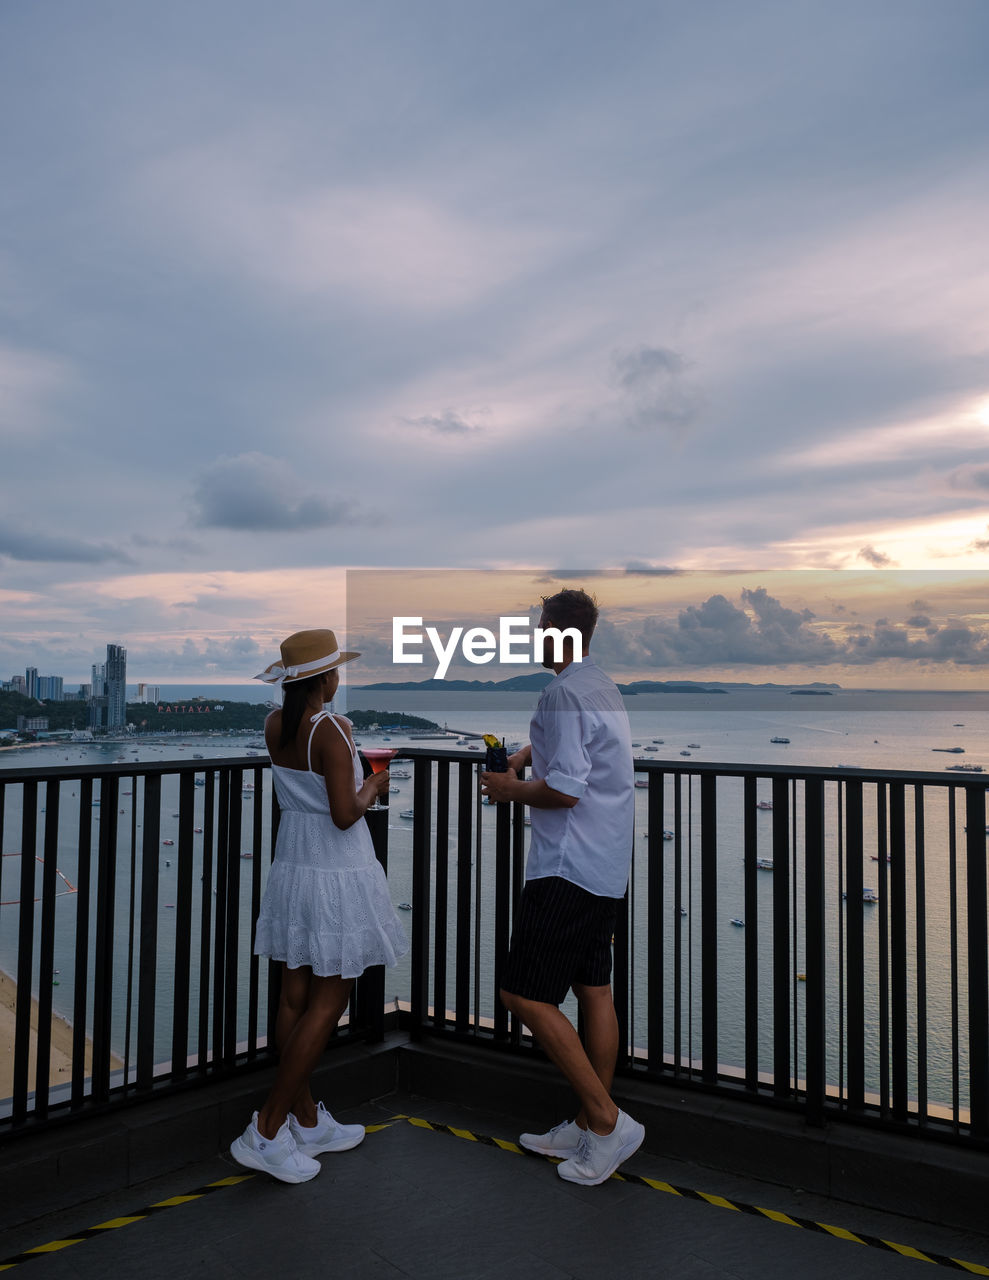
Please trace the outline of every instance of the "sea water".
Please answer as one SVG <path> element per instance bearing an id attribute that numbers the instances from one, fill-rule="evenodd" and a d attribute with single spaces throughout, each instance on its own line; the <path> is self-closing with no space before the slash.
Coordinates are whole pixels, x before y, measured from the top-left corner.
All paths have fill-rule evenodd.
<path id="1" fill-rule="evenodd" d="M 736 690 L 726 694 L 641 694 L 626 699 L 637 757 L 688 764 L 817 766 L 942 772 L 951 763 L 989 764 L 989 694 L 841 691 L 828 695 L 797 695 L 781 690 Z M 732 804 L 729 782 L 719 819 L 718 950 L 719 984 L 719 1056 L 723 1062 L 739 1064 L 743 1048 L 741 1020 L 744 930 L 729 923 L 742 912 L 741 806 Z M 509 742 L 525 742 L 535 696 L 527 693 L 423 693 L 350 690 L 338 703 L 363 709 L 415 714 L 465 734 L 495 733 Z M 59 765 L 191 761 L 196 754 L 212 760 L 262 750 L 259 732 L 208 737 L 187 733 L 166 737 L 3 749 L 0 769 Z M 685 915 L 681 924 L 683 1018 L 678 1049 L 691 1058 L 699 1054 L 699 861 L 693 828 L 685 833 L 681 865 Z M 931 1052 L 944 1066 L 932 1071 L 931 1093 L 944 1099 L 950 1086 L 949 956 L 938 957 L 937 947 L 946 945 L 947 893 L 929 895 L 928 1014 Z M 474 850 L 473 887 L 481 905 L 479 946 L 474 957 L 481 992 L 478 1012 L 489 1017 L 494 1005 L 493 941 L 494 810 L 481 809 L 482 832 Z M 646 934 L 645 858 L 646 791 L 636 790 L 637 842 L 631 889 L 636 1013 L 632 1030 L 641 1043 L 645 1029 L 639 1026 L 650 979 L 640 941 Z M 389 880 L 394 904 L 412 901 L 412 824 L 399 815 L 412 804 L 411 781 L 394 781 L 389 824 Z M 164 990 L 176 950 L 173 902 L 178 862 L 163 848 L 159 871 L 158 990 Z M 66 891 L 56 901 L 56 965 L 62 972 L 52 1000 L 56 1011 L 71 1018 L 75 897 Z M 0 967 L 15 974 L 19 857 L 5 857 L 0 871 L 0 941 Z M 77 873 L 78 801 L 74 784 L 62 785 L 59 850 L 60 891 Z M 140 866 L 133 879 L 129 855 L 118 857 L 117 957 L 125 971 L 131 892 L 139 919 Z M 771 919 L 772 874 L 758 876 L 762 1000 L 771 993 L 771 956 L 765 919 Z M 828 848 L 830 896 L 826 905 L 830 970 L 838 962 L 841 906 L 833 884 L 837 850 Z M 867 1009 L 878 1007 L 876 908 L 866 914 Z M 19 788 L 9 787 L 1 834 L 4 853 L 15 853 L 20 843 Z M 177 837 L 178 783 L 168 776 L 163 781 L 161 839 Z M 246 976 L 250 950 L 250 875 L 241 874 L 241 972 Z M 386 975 L 388 998 L 408 999 L 411 977 L 408 958 Z M 672 929 L 666 929 L 664 996 L 668 1023 L 674 999 Z M 170 1051 L 170 1007 L 161 1002 L 155 1056 L 164 1061 Z M 127 1028 L 127 1000 L 115 994 L 114 1047 L 122 1055 Z M 832 1072 L 840 1034 L 837 997 L 829 995 L 829 1066 Z M 771 1011 L 760 1018 L 760 1065 L 771 1069 Z M 355 735 L 369 745 L 413 743 L 407 734 L 379 731 Z M 131 783 L 121 781 L 121 849 L 131 822 Z M 666 846 L 666 902 L 673 902 L 672 851 Z M 792 941 L 794 972 L 802 967 L 801 922 Z M 270 776 L 266 771 L 261 793 L 266 822 L 270 808 Z M 794 1012 L 799 1026 L 804 987 L 794 984 Z M 193 937 L 198 937 L 200 900 L 195 881 Z M 196 826 L 202 825 L 203 788 L 196 788 Z M 456 941 L 451 927 L 447 971 L 452 975 Z M 878 1049 L 870 1047 L 869 1076 L 878 1069 Z M 765 815 L 759 841 L 768 840 L 772 816 Z M 130 991 L 131 1031 L 134 1035 L 136 991 Z M 874 883 L 878 873 L 866 863 L 865 883 Z M 938 850 L 928 849 L 928 864 L 935 873 Z M 666 812 L 672 812 L 672 781 L 667 783 Z M 941 754 L 939 749 L 961 746 L 964 754 Z M 959 1058 L 964 1077 L 964 1034 Z M 452 896 L 456 875 L 451 867 L 449 885 Z"/>

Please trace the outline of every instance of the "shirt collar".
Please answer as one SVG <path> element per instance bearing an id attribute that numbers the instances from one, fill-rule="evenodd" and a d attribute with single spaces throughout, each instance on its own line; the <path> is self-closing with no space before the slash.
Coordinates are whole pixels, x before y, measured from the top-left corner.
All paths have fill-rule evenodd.
<path id="1" fill-rule="evenodd" d="M 575 671 L 583 667 L 596 666 L 593 659 L 588 655 L 584 655 L 580 663 L 573 661 L 559 673 L 556 674 L 554 678 L 546 687 L 547 689 L 552 687 L 557 683 L 564 680 Z"/>

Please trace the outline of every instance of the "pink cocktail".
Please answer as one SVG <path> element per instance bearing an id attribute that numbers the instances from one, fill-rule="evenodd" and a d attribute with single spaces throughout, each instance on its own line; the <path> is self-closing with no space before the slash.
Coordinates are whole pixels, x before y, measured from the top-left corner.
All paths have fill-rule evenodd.
<path id="1" fill-rule="evenodd" d="M 377 748 L 365 748 L 362 753 L 370 765 L 373 773 L 377 774 L 387 769 L 391 761 L 398 752 L 397 749 Z M 388 809 L 387 792 L 384 797 L 379 797 L 373 805 L 369 806 L 369 811 Z"/>

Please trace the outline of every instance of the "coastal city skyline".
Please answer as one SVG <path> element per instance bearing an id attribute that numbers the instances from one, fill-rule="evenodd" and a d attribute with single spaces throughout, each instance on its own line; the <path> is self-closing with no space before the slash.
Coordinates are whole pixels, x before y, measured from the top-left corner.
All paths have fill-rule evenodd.
<path id="1" fill-rule="evenodd" d="M 624 676 L 808 678 L 863 684 L 978 687 L 987 651 L 989 552 L 989 260 L 980 212 L 989 196 L 989 89 L 983 68 L 989 10 L 982 0 L 839 0 L 675 3 L 444 5 L 218 2 L 206 12 L 184 0 L 121 25 L 117 6 L 98 0 L 81 11 L 20 6 L 0 18 L 0 101 L 20 126 L 3 144 L 5 186 L 0 271 L 0 672 L 49 671 L 85 683 L 94 652 L 115 637 L 149 682 L 247 683 L 292 629 L 348 625 L 347 569 L 504 570 L 532 577 L 522 607 L 575 569 L 610 573 L 603 603 L 622 619 L 608 654 Z M 652 576 L 670 590 L 638 602 L 629 584 Z"/>

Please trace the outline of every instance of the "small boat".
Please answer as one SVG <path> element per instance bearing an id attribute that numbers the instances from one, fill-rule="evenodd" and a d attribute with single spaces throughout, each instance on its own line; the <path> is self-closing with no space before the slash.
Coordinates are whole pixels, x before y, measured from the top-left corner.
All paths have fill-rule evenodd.
<path id="1" fill-rule="evenodd" d="M 772 802 L 763 800 L 756 803 L 756 809 L 762 811 L 772 811 L 773 807 Z"/>
<path id="2" fill-rule="evenodd" d="M 414 809 L 408 809 L 400 812 L 399 816 L 403 819 L 410 820 L 414 819 Z"/>
<path id="3" fill-rule="evenodd" d="M 648 752 L 655 752 L 659 749 L 655 746 L 651 745 L 648 745 L 643 749 Z"/>
<path id="4" fill-rule="evenodd" d="M 984 772 L 984 766 L 972 764 L 957 764 L 946 766 L 946 770 L 968 773 L 980 773 Z"/>
<path id="5" fill-rule="evenodd" d="M 679 754 L 682 756 L 687 757 L 691 756 L 691 752 L 687 750 L 681 750 Z"/>
<path id="6" fill-rule="evenodd" d="M 254 856 L 252 852 L 247 852 L 245 853 L 241 853 L 240 858 L 243 860 L 251 860 Z"/>
<path id="7" fill-rule="evenodd" d="M 648 788 L 649 784 L 648 779 L 636 779 L 634 783 L 635 788 L 643 789 Z"/>
<path id="8" fill-rule="evenodd" d="M 866 904 L 876 904 L 880 901 L 875 889 L 871 887 L 863 887 L 862 892 L 862 902 Z M 847 900 L 847 892 L 842 892 L 842 898 Z"/>
<path id="9" fill-rule="evenodd" d="M 791 743 L 789 737 L 780 736 L 775 736 L 770 739 L 771 744 L 782 744 L 786 745 Z"/>
<path id="10" fill-rule="evenodd" d="M 660 739 L 653 739 L 652 742 L 659 745 L 663 745 L 664 744 L 664 740 Z"/>
<path id="11" fill-rule="evenodd" d="M 632 744 L 631 745 L 633 749 L 640 748 L 641 748 L 642 744 L 638 742 L 632 742 Z"/>
<path id="12" fill-rule="evenodd" d="M 402 769 L 390 769 L 389 772 L 391 778 L 405 779 L 409 779 L 413 776 L 410 771 Z"/>
<path id="13" fill-rule="evenodd" d="M 933 752 L 937 752 L 955 754 L 964 754 L 964 748 L 959 746 L 953 746 L 955 747 L 941 748 L 936 747 L 931 749 Z"/>
<path id="14" fill-rule="evenodd" d="M 200 834 L 204 831 L 202 827 L 197 827 L 193 829 L 195 834 Z"/>
<path id="15" fill-rule="evenodd" d="M 193 758 L 196 759 L 204 759 L 205 757 L 200 753 L 194 753 Z"/>
<path id="16" fill-rule="evenodd" d="M 730 921 L 731 924 L 736 927 L 743 928 L 745 924 L 744 920 L 738 917 L 733 917 Z"/>
<path id="17" fill-rule="evenodd" d="M 164 846 L 174 846 L 174 840 L 166 839 L 162 842 Z"/>
<path id="18" fill-rule="evenodd" d="M 200 787 L 204 787 L 206 784 L 205 779 L 197 777 L 195 780 L 195 786 Z"/>
<path id="19" fill-rule="evenodd" d="M 773 860 L 763 857 L 755 858 L 755 867 L 760 870 L 773 871 L 774 867 Z"/>
<path id="20" fill-rule="evenodd" d="M 671 841 L 675 838 L 675 834 L 673 830 L 668 829 L 664 829 L 662 835 L 664 841 Z"/>
<path id="21" fill-rule="evenodd" d="M 688 914 L 686 908 L 682 907 L 679 909 L 679 913 L 683 918 Z"/>
<path id="22" fill-rule="evenodd" d="M 531 818 L 526 814 L 523 818 L 523 825 L 531 828 Z"/>
<path id="23" fill-rule="evenodd" d="M 798 982 L 806 982 L 806 974 L 803 972 L 797 972 L 796 977 Z"/>
<path id="24" fill-rule="evenodd" d="M 398 909 L 405 911 L 411 911 L 412 907 L 410 903 L 406 902 L 398 903 Z"/>
<path id="25" fill-rule="evenodd" d="M 687 747 L 691 749 L 700 749 L 701 744 L 695 743 L 687 743 Z"/>
<path id="26" fill-rule="evenodd" d="M 871 861 L 876 862 L 880 861 L 879 855 L 871 855 Z M 892 860 L 891 855 L 887 853 L 885 860 L 889 864 Z"/>

